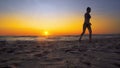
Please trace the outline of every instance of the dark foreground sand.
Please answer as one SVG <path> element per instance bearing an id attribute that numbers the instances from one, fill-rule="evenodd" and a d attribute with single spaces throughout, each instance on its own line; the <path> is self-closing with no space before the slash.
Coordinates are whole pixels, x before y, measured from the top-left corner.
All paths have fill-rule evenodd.
<path id="1" fill-rule="evenodd" d="M 87 41 L 83 41 L 80 43 L 77 41 L 61 41 L 47 42 L 41 41 L 43 42 L 33 41 L 19 41 L 7 42 L 1 41 L 0 44 L 0 68 L 120 68 L 120 37 L 116 37 L 118 38 L 99 39 L 94 39 L 92 43 L 90 43 Z"/>

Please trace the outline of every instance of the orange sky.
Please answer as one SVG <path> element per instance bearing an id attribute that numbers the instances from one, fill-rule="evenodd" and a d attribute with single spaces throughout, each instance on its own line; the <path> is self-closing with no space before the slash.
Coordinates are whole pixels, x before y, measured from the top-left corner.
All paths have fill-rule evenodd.
<path id="1" fill-rule="evenodd" d="M 53 0 L 49 0 L 49 2 L 46 0 L 43 1 L 41 0 L 43 2 L 39 2 L 36 0 L 34 1 L 0 1 L 0 35 L 14 35 L 18 36 L 23 35 L 35 35 L 40 36 L 45 34 L 45 32 L 48 32 L 49 35 L 77 35 L 81 34 L 82 30 L 82 26 L 84 21 L 84 15 L 86 11 L 86 7 L 90 6 L 92 9 L 91 16 L 92 16 L 91 20 L 92 26 L 93 34 L 119 34 L 120 32 L 119 27 L 120 23 L 119 16 L 120 16 L 118 12 L 120 11 L 118 8 L 116 8 L 119 4 L 116 0 L 113 4 L 113 1 L 108 2 L 110 3 L 104 1 L 104 2 L 100 0 L 101 1 L 91 0 L 93 1 L 87 0 L 75 0 L 77 1 L 69 0 L 65 0 L 67 1 L 61 0 L 57 0 L 59 1 Z M 89 31 L 86 31 L 86 35 L 88 32 Z"/>
<path id="2" fill-rule="evenodd" d="M 47 32 L 51 35 L 59 35 L 80 34 L 82 30 L 82 26 L 84 19 L 84 15 L 83 17 L 79 17 L 79 15 L 63 16 L 62 18 L 62 16 L 58 18 L 41 18 L 40 16 L 40 19 L 35 19 L 31 17 L 24 16 L 18 15 L 8 15 L 10 16 L 6 15 L 7 16 L 3 15 L 5 16 L 1 16 L 0 21 L 4 23 L 1 23 L 0 26 L 0 35 L 39 35 L 37 36 L 43 35 L 45 31 L 49 31 Z M 91 15 L 94 16 L 91 20 L 92 24 L 93 33 L 96 34 L 102 34 L 117 33 L 118 28 L 114 27 L 117 26 L 119 25 L 116 25 L 112 22 L 116 22 L 109 17 L 104 16 L 104 17 L 100 15 L 101 16 L 95 15 Z M 88 33 L 87 30 L 86 33 Z"/>

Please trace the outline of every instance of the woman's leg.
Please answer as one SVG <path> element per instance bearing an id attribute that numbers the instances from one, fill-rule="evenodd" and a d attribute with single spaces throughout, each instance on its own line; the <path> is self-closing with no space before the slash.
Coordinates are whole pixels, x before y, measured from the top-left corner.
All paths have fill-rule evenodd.
<path id="1" fill-rule="evenodd" d="M 89 36 L 89 40 L 91 43 L 92 39 L 92 30 L 91 26 L 92 25 L 88 26 Z"/>
<path id="2" fill-rule="evenodd" d="M 83 31 L 79 39 L 80 42 L 82 38 L 82 37 L 84 34 L 86 30 L 86 25 L 84 23 L 83 27 Z"/>

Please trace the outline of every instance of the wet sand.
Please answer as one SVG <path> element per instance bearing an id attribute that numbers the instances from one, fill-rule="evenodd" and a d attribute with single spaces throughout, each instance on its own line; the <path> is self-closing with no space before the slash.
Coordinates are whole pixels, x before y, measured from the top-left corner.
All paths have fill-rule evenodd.
<path id="1" fill-rule="evenodd" d="M 84 40 L 79 43 L 78 41 L 53 41 L 49 42 L 45 41 L 14 41 L 12 42 L 0 41 L 0 68 L 120 68 L 120 37 L 116 37 L 118 38 L 96 39 L 94 39 L 91 44 L 90 42 L 89 44 L 88 40 Z"/>

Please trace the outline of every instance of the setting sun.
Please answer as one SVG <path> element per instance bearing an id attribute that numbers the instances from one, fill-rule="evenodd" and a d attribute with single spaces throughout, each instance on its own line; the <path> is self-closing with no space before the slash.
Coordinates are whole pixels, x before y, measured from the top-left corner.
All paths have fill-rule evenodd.
<path id="1" fill-rule="evenodd" d="M 47 36 L 49 35 L 49 32 L 48 31 L 44 31 L 44 35 Z"/>

